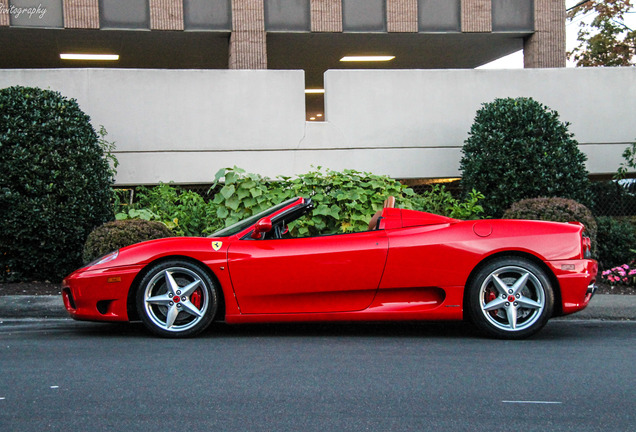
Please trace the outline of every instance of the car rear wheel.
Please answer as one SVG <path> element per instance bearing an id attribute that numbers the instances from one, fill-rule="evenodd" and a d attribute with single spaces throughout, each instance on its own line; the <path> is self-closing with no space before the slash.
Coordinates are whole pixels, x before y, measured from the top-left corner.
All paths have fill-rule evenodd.
<path id="1" fill-rule="evenodd" d="M 145 326 L 152 332 L 160 336 L 174 338 L 192 336 L 206 329 L 214 318 L 218 305 L 218 295 L 216 286 L 207 273 L 201 266 L 187 261 L 175 260 L 155 265 L 148 270 L 140 283 L 136 298 L 137 310 Z"/>
<path id="2" fill-rule="evenodd" d="M 554 302 L 554 295 L 549 278 L 543 269 L 531 261 L 516 257 L 504 257 L 493 260 L 481 269 L 469 283 L 469 302 L 468 309 L 471 320 L 481 331 L 490 336 L 507 339 L 520 339 L 528 337 L 539 331 L 547 322 L 551 316 Z"/>

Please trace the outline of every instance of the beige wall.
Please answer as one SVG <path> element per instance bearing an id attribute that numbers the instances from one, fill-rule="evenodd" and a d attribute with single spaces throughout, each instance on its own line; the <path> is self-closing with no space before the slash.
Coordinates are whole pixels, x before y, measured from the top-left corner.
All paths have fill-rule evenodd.
<path id="1" fill-rule="evenodd" d="M 159 70 L 72 69 L 58 70 L 1 70 L 0 88 L 18 84 L 49 88 L 76 99 L 90 116 L 95 127 L 104 125 L 117 145 L 117 156 L 121 162 L 117 179 L 120 184 L 149 184 L 165 181 L 184 183 L 210 183 L 219 168 L 235 165 L 269 176 L 298 174 L 318 165 L 335 169 L 352 168 L 400 178 L 457 177 L 461 148 L 480 105 L 497 97 L 529 96 L 558 111 L 588 156 L 588 171 L 597 174 L 614 172 L 620 163 L 622 150 L 636 138 L 636 125 L 632 119 L 636 108 L 636 68 L 599 68 L 559 69 L 491 70 L 331 70 L 325 74 L 325 96 L 326 122 L 305 123 L 303 71 Z"/>

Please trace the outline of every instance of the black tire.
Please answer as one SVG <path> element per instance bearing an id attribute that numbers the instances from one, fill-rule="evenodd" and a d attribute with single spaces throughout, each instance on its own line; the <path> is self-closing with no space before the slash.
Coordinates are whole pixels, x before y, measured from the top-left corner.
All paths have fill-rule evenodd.
<path id="1" fill-rule="evenodd" d="M 532 261 L 518 257 L 502 257 L 493 260 L 480 269 L 468 284 L 468 304 L 467 308 L 470 319 L 480 331 L 489 336 L 504 339 L 521 339 L 526 338 L 538 332 L 547 322 L 552 315 L 554 300 L 554 291 L 548 276 L 544 270 Z"/>
<path id="2" fill-rule="evenodd" d="M 162 337 L 177 338 L 187 337 L 195 335 L 206 329 L 214 319 L 218 306 L 219 297 L 216 285 L 202 266 L 185 260 L 171 260 L 154 265 L 147 270 L 139 285 L 136 295 L 136 304 L 138 313 L 144 325 L 153 333 Z"/>

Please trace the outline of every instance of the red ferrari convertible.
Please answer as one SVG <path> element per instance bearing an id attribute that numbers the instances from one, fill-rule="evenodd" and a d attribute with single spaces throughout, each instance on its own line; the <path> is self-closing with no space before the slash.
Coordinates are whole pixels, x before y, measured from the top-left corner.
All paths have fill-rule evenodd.
<path id="1" fill-rule="evenodd" d="M 508 339 L 526 338 L 540 330 L 550 317 L 573 313 L 586 307 L 594 293 L 597 263 L 590 258 L 590 240 L 583 236 L 582 224 L 516 220 L 491 220 L 463 221 L 424 212 L 395 208 L 390 203 L 372 218 L 369 230 L 363 232 L 289 239 L 287 225 L 309 213 L 313 207 L 310 199 L 294 198 L 219 231 L 208 238 L 168 238 L 140 243 L 113 252 L 71 274 L 64 280 L 62 293 L 65 306 L 72 317 L 79 320 L 114 321 L 141 320 L 152 333 L 168 337 L 185 337 L 201 332 L 213 321 L 232 323 L 331 321 L 468 320 L 488 335 Z"/>

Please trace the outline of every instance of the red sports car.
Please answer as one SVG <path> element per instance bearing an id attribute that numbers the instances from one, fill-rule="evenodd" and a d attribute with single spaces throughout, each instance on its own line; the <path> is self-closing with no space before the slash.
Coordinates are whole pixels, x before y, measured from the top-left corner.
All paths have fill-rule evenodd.
<path id="1" fill-rule="evenodd" d="M 467 319 L 488 335 L 508 339 L 526 338 L 542 328 L 550 317 L 569 314 L 585 308 L 594 293 L 597 263 L 590 258 L 590 239 L 583 236 L 582 224 L 516 220 L 491 220 L 463 221 L 424 212 L 395 208 L 390 204 L 373 216 L 369 231 L 290 239 L 286 225 L 310 213 L 312 200 L 299 197 L 289 200 L 217 232 L 210 238 L 168 238 L 140 243 L 120 249 L 73 273 L 64 280 L 62 293 L 66 309 L 77 320 L 118 321 L 141 320 L 149 330 L 160 336 L 185 337 L 201 332 L 213 321 L 232 323 L 332 321 L 455 320 Z"/>

